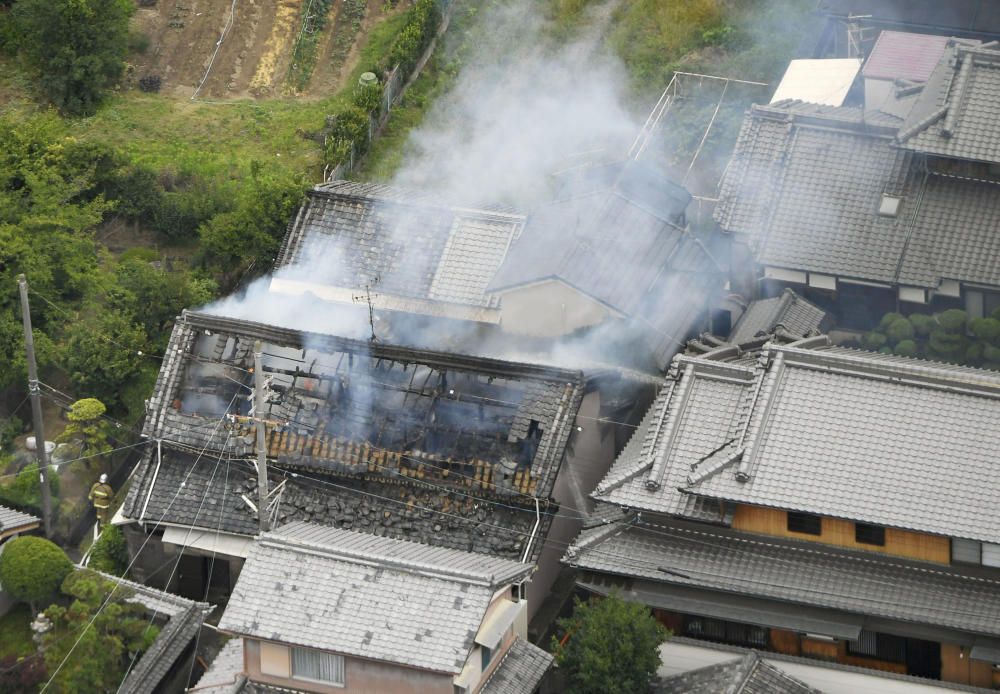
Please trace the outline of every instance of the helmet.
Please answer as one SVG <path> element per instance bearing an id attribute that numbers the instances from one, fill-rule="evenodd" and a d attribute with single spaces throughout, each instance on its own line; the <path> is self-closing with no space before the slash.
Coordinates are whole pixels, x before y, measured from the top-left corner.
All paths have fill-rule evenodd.
<path id="1" fill-rule="evenodd" d="M 100 483 L 107 483 L 108 479 L 108 475 L 106 474 L 101 474 L 99 480 Z"/>

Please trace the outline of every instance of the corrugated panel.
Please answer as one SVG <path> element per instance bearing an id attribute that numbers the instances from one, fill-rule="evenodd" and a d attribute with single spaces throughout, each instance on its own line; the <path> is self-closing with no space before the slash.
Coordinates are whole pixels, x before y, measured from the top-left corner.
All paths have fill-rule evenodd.
<path id="1" fill-rule="evenodd" d="M 1000 567 L 1000 544 L 996 544 L 984 542 L 982 545 L 982 564 L 985 566 Z"/>

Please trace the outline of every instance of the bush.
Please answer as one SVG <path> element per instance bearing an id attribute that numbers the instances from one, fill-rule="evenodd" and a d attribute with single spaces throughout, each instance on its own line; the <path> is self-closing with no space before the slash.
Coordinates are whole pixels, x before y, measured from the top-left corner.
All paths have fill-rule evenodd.
<path id="1" fill-rule="evenodd" d="M 961 354 L 963 354 L 967 346 L 965 337 L 960 334 L 950 334 L 943 332 L 935 332 L 930 335 L 928 344 L 932 354 L 935 356 L 945 360 L 955 360 Z"/>
<path id="2" fill-rule="evenodd" d="M 880 321 L 877 330 L 882 332 L 886 332 L 891 324 L 898 320 L 906 318 L 901 313 L 891 312 L 884 315 Z"/>
<path id="3" fill-rule="evenodd" d="M 895 346 L 893 351 L 897 355 L 907 357 L 915 357 L 918 352 L 918 347 L 915 341 L 911 339 L 905 339 L 898 342 Z"/>
<path id="4" fill-rule="evenodd" d="M 956 333 L 964 330 L 967 322 L 967 315 L 965 311 L 960 309 L 949 309 L 937 315 L 937 321 L 948 333 Z"/>
<path id="5" fill-rule="evenodd" d="M 121 577 L 125 575 L 129 562 L 127 547 L 124 535 L 118 527 L 113 525 L 108 525 L 104 529 L 92 549 L 89 567 L 93 569 Z"/>
<path id="6" fill-rule="evenodd" d="M 417 0 L 409 15 L 407 23 L 399 33 L 393 45 L 388 54 L 385 64 L 381 65 L 381 71 L 386 72 L 398 64 L 405 75 L 409 74 L 413 69 L 424 51 L 429 44 L 438 28 L 441 18 L 438 6 L 437 0 Z"/>
<path id="7" fill-rule="evenodd" d="M 377 111 L 381 104 L 383 93 L 383 87 L 377 83 L 366 87 L 359 87 L 354 95 L 354 105 L 367 113 L 373 113 Z"/>
<path id="8" fill-rule="evenodd" d="M 909 320 L 914 329 L 916 335 L 922 337 L 928 336 L 932 331 L 936 325 L 935 317 L 922 314 L 914 314 L 909 317 Z"/>
<path id="9" fill-rule="evenodd" d="M 896 319 L 890 323 L 885 331 L 887 337 L 890 343 L 894 345 L 905 340 L 911 340 L 915 334 L 914 328 L 910 321 L 902 317 Z"/>
<path id="10" fill-rule="evenodd" d="M 138 83 L 140 90 L 147 93 L 155 93 L 160 91 L 162 80 L 160 76 L 156 75 L 148 75 L 141 78 Z"/>
<path id="11" fill-rule="evenodd" d="M 862 337 L 862 345 L 865 349 L 874 351 L 879 349 L 887 343 L 887 339 L 885 335 L 876 331 L 871 331 Z"/>
<path id="12" fill-rule="evenodd" d="M 978 318 L 971 321 L 970 326 L 970 330 L 975 336 L 979 338 L 995 344 L 1000 340 L 1000 320 L 993 318 Z"/>
<path id="13" fill-rule="evenodd" d="M 1000 364 L 1000 348 L 989 345 L 984 346 L 982 356 L 985 361 L 991 364 L 996 365 Z"/>
<path id="14" fill-rule="evenodd" d="M 13 539 L 5 547 L 4 552 L 0 556 L 0 584 L 17 599 L 29 603 L 34 611 L 38 603 L 56 595 L 63 581 L 73 571 L 73 565 L 63 550 L 45 538 L 27 536 Z"/>
<path id="15" fill-rule="evenodd" d="M 963 363 L 965 364 L 976 365 L 982 360 L 985 345 L 980 342 L 976 342 L 969 345 L 965 352 Z"/>
<path id="16" fill-rule="evenodd" d="M 20 471 L 11 483 L 0 487 L 0 502 L 39 515 L 41 514 L 41 488 L 37 462 L 31 462 Z M 51 496 L 55 500 L 59 495 L 59 476 L 51 471 L 48 476 Z"/>
<path id="17" fill-rule="evenodd" d="M 25 429 L 24 423 L 17 417 L 12 415 L 11 417 L 4 419 L 0 419 L 0 453 L 8 450 L 12 445 L 14 441 Z"/>

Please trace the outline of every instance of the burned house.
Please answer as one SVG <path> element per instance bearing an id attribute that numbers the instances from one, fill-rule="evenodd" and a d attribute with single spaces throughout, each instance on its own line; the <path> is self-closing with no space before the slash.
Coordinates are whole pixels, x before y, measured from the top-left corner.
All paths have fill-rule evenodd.
<path id="1" fill-rule="evenodd" d="M 994 113 L 1000 101 L 1000 49 L 974 42 L 951 41 L 925 83 L 902 83 L 894 90 L 895 106 L 833 108 L 797 102 L 782 102 L 750 109 L 723 182 L 715 219 L 724 232 L 732 234 L 735 258 L 744 257 L 755 271 L 733 279 L 734 286 L 752 296 L 761 282 L 766 294 L 790 286 L 835 316 L 839 325 L 865 330 L 890 310 L 919 311 L 965 308 L 971 317 L 988 316 L 1000 306 L 1000 206 L 998 127 Z"/>
<path id="2" fill-rule="evenodd" d="M 154 393 L 148 403 L 144 435 L 153 441 L 137 470 L 117 523 L 123 524 L 133 555 L 147 542 L 137 569 L 156 585 L 158 567 L 172 554 L 182 550 L 177 587 L 182 594 L 202 595 L 212 558 L 224 557 L 211 574 L 213 587 L 225 592 L 232 588 L 253 536 L 259 532 L 261 511 L 272 527 L 301 520 L 531 563 L 538 562 L 557 504 L 551 499 L 583 395 L 583 375 L 578 371 L 421 350 L 284 329 L 189 311 L 178 319 Z M 264 411 L 270 492 L 261 510 L 254 457 L 256 433 L 252 407 L 254 344 L 260 340 L 267 396 Z"/>
<path id="3" fill-rule="evenodd" d="M 593 168 L 558 180 L 555 198 L 527 216 L 508 210 L 459 207 L 425 195 L 374 184 L 339 181 L 316 186 L 292 223 L 279 254 L 270 288 L 274 294 L 316 297 L 340 306 L 369 302 L 375 312 L 477 324 L 484 330 L 492 329 L 507 345 L 526 344 L 535 352 L 558 343 L 587 343 L 586 335 L 603 329 L 602 337 L 587 344 L 605 360 L 613 349 L 597 349 L 624 333 L 638 338 L 615 356 L 661 369 L 691 334 L 700 330 L 716 290 L 722 285 L 722 273 L 706 246 L 686 229 L 685 210 L 692 196 L 648 167 L 632 161 Z"/>
<path id="4" fill-rule="evenodd" d="M 700 356 L 677 356 L 659 397 L 592 497 L 603 509 L 581 533 L 563 560 L 578 571 L 578 586 L 598 595 L 618 590 L 623 598 L 647 604 L 678 635 L 832 662 L 985 687 L 993 686 L 1000 650 L 1000 528 L 993 511 L 1000 495 L 995 473 L 995 451 L 1000 442 L 1000 378 L 993 372 L 834 347 L 821 335 L 782 345 L 777 339 L 750 353 L 729 345 Z"/>

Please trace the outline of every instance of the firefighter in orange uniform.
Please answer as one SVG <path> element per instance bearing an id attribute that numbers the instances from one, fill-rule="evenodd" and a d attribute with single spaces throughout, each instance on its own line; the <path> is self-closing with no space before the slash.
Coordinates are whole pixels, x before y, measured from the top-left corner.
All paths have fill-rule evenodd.
<path id="1" fill-rule="evenodd" d="M 109 514 L 112 498 L 114 493 L 112 488 L 108 483 L 108 478 L 107 474 L 101 474 L 99 481 L 92 486 L 88 498 L 92 503 L 96 511 L 99 524 L 103 526 L 109 522 L 110 518 Z"/>

